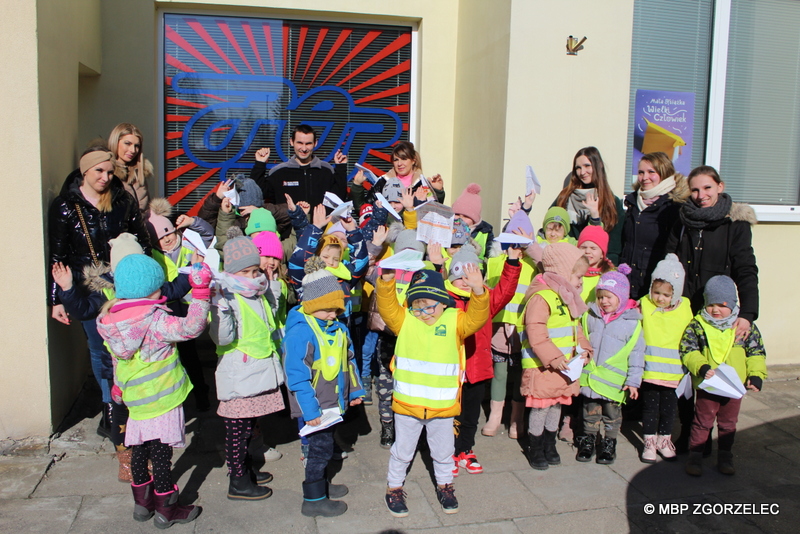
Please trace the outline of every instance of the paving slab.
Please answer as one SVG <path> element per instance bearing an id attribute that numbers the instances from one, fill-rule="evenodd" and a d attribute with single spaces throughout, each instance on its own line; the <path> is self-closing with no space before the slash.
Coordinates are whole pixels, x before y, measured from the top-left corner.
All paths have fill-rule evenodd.
<path id="1" fill-rule="evenodd" d="M 42 480 L 52 460 L 51 458 L 32 458 L 0 457 L 0 502 L 9 499 L 24 499 L 31 495 Z"/>
<path id="2" fill-rule="evenodd" d="M 35 499 L 7 499 L 0 500 L 0 532 L 9 533 L 22 532 L 56 534 L 68 532 L 80 508 L 82 500 L 81 496 L 74 495 L 62 497 Z"/>
<path id="3" fill-rule="evenodd" d="M 600 534 L 617 534 L 621 532 L 642 532 L 638 526 L 631 525 L 626 515 L 616 507 L 605 508 L 517 519 L 513 521 L 522 534 L 538 534 L 552 532 L 590 532 Z"/>
<path id="4" fill-rule="evenodd" d="M 54 463 L 40 483 L 34 495 L 37 498 L 75 495 L 88 496 L 99 496 L 113 494 L 123 494 L 130 495 L 130 485 L 118 481 L 118 461 L 112 453 L 99 455 L 68 457 Z"/>

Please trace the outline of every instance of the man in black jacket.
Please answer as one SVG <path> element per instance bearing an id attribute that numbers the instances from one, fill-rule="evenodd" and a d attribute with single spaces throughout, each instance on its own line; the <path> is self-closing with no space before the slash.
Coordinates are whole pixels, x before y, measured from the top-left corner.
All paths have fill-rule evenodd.
<path id="1" fill-rule="evenodd" d="M 269 156 L 269 149 L 263 148 L 256 152 L 256 161 L 250 176 L 262 189 L 265 201 L 277 205 L 286 203 L 285 195 L 288 194 L 294 202 L 307 201 L 312 207 L 322 203 L 326 190 L 334 193 L 345 201 L 347 197 L 346 165 L 349 158 L 338 150 L 334 156 L 335 167 L 317 158 L 313 152 L 316 141 L 316 135 L 313 128 L 305 124 L 300 124 L 292 131 L 291 142 L 295 156 L 287 161 L 272 168 L 267 175 L 266 170 L 266 162 Z"/>

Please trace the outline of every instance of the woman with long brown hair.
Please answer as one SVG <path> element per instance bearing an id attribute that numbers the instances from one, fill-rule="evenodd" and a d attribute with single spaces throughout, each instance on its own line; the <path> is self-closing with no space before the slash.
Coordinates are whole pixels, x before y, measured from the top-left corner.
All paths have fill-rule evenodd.
<path id="1" fill-rule="evenodd" d="M 594 147 L 586 147 L 579 150 L 574 157 L 569 183 L 560 193 L 553 204 L 566 209 L 571 219 L 570 235 L 577 240 L 585 227 L 590 225 L 601 226 L 609 235 L 608 257 L 614 264 L 618 264 L 621 251 L 621 233 L 625 215 L 622 201 L 614 195 L 608 183 L 604 164 L 598 149 Z"/>
<path id="2" fill-rule="evenodd" d="M 115 157 L 115 168 L 114 173 L 122 182 L 125 188 L 137 201 L 140 209 L 143 213 L 147 210 L 149 202 L 149 194 L 146 181 L 153 175 L 153 168 L 151 164 L 142 154 L 143 146 L 143 136 L 141 132 L 135 125 L 128 123 L 120 123 L 114 128 L 109 136 L 108 145 Z"/>

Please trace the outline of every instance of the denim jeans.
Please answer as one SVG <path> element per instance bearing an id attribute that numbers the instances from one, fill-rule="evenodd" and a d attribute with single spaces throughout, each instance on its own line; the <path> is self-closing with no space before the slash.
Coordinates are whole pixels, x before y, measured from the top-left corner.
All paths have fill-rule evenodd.
<path id="1" fill-rule="evenodd" d="M 367 331 L 366 335 L 364 336 L 361 353 L 362 357 L 361 368 L 361 377 L 372 376 L 373 372 L 373 359 L 377 349 L 378 333 L 373 331 Z"/>
<path id="2" fill-rule="evenodd" d="M 97 330 L 95 319 L 81 321 L 86 334 L 90 356 L 90 362 L 93 373 L 101 389 L 103 403 L 109 403 L 112 401 L 110 392 L 113 378 L 113 369 L 111 356 L 104 346 L 104 341 Z"/>

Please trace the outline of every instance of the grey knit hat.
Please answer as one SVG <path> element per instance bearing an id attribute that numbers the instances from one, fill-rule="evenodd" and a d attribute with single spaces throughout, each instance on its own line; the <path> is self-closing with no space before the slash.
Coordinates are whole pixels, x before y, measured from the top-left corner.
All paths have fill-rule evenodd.
<path id="1" fill-rule="evenodd" d="M 243 236 L 240 228 L 236 227 L 231 227 L 227 232 L 228 239 L 223 247 L 224 261 L 224 269 L 226 273 L 234 274 L 247 268 L 260 265 L 260 256 L 259 249 L 256 247 L 251 238 Z"/>
<path id="2" fill-rule="evenodd" d="M 651 279 L 650 291 L 652 292 L 652 286 L 655 281 L 660 280 L 670 284 L 673 289 L 673 293 L 670 306 L 674 306 L 679 300 L 683 292 L 685 277 L 685 271 L 677 255 L 673 254 L 668 254 L 665 258 L 658 263 L 652 274 Z"/>
<path id="3" fill-rule="evenodd" d="M 468 246 L 464 246 L 457 251 L 453 256 L 450 263 L 448 279 L 451 282 L 462 277 L 466 274 L 464 269 L 467 264 L 471 264 L 479 268 L 481 264 L 480 260 L 472 247 Z"/>
<path id="4" fill-rule="evenodd" d="M 263 192 L 256 182 L 249 178 L 240 179 L 241 185 L 237 185 L 237 189 L 239 193 L 239 207 L 252 206 L 263 207 L 264 203 Z"/>
<path id="5" fill-rule="evenodd" d="M 401 182 L 398 178 L 389 178 L 386 182 L 381 192 L 384 197 L 390 202 L 401 202 L 402 196 L 403 186 Z"/>
<path id="6" fill-rule="evenodd" d="M 730 277 L 723 275 L 716 275 L 707 281 L 704 291 L 704 306 L 715 304 L 721 304 L 732 310 L 736 308 L 738 300 L 737 288 L 734 282 Z"/>
<path id="7" fill-rule="evenodd" d="M 398 252 L 402 250 L 410 248 L 415 250 L 424 254 L 426 249 L 425 247 L 425 243 L 418 241 L 416 236 L 417 234 L 416 230 L 406 229 L 399 233 L 396 239 L 395 244 L 394 251 Z"/>

